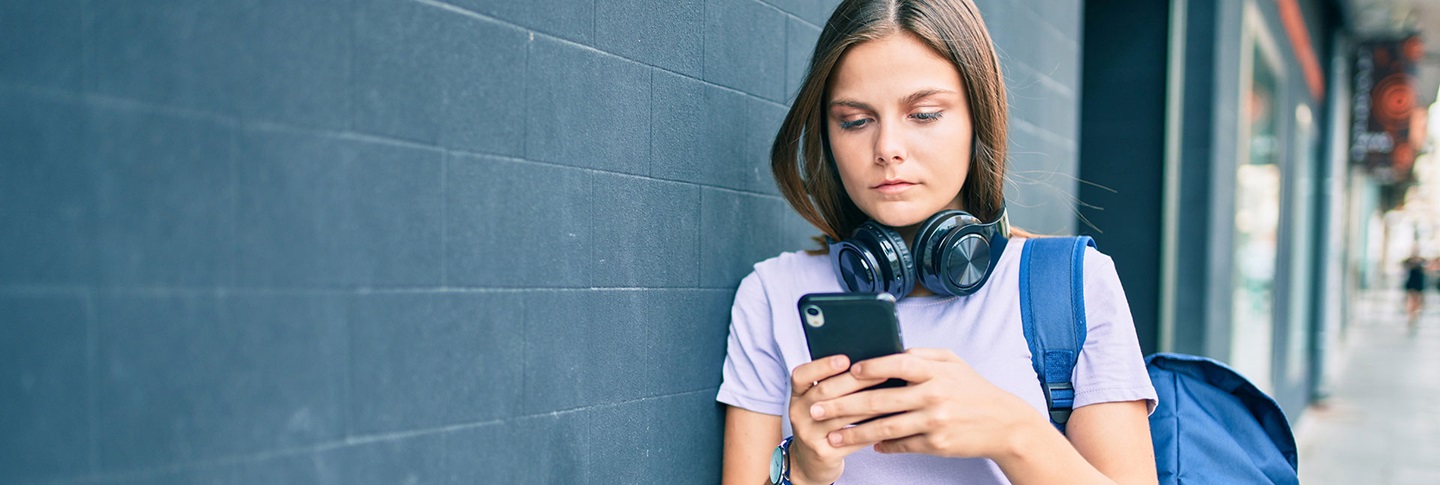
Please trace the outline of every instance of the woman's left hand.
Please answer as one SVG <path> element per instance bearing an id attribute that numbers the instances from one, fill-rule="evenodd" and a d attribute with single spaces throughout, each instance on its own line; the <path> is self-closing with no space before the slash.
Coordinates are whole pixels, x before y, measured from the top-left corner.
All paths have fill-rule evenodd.
<path id="1" fill-rule="evenodd" d="M 811 407 L 812 418 L 817 419 L 895 413 L 899 414 L 832 432 L 828 435 L 831 445 L 837 447 L 858 443 L 877 442 L 875 450 L 882 453 L 918 453 L 948 457 L 981 457 L 998 458 L 1003 454 L 1015 452 L 1017 440 L 1048 425 L 1034 409 L 1018 397 L 993 385 L 952 352 L 938 349 L 910 349 L 903 353 L 872 359 L 854 364 L 850 371 L 859 379 L 899 378 L 908 382 L 909 386 L 865 391 L 818 403 Z"/>

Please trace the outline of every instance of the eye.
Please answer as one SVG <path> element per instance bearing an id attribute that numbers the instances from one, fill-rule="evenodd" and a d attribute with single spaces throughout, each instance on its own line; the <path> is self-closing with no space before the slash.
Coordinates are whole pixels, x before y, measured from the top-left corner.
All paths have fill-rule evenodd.
<path id="1" fill-rule="evenodd" d="M 928 122 L 933 121 L 940 119 L 943 115 L 943 111 L 937 111 L 933 112 L 918 112 L 910 116 L 916 119 L 922 121 Z"/>
<path id="2" fill-rule="evenodd" d="M 871 119 L 866 118 L 850 121 L 843 121 L 839 123 L 840 129 L 850 130 L 859 128 L 863 126 L 868 123 Z"/>

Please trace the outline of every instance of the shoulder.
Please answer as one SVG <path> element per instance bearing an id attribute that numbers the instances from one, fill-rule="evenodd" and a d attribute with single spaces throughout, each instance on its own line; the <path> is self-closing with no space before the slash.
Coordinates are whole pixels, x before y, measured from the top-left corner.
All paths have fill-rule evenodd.
<path id="1" fill-rule="evenodd" d="M 1094 247 L 1088 247 L 1085 249 L 1084 262 L 1084 270 L 1087 275 L 1109 273 L 1113 274 L 1115 270 L 1114 258 Z"/>
<path id="2" fill-rule="evenodd" d="M 780 254 L 755 264 L 754 271 L 746 279 L 754 279 L 768 287 L 811 288 L 824 281 L 834 279 L 829 258 L 827 254 L 813 255 L 803 251 L 792 251 Z"/>
<path id="3" fill-rule="evenodd" d="M 1041 237 L 1011 237 L 1004 252 L 996 268 L 1014 266 L 1018 267 L 1022 261 L 1031 257 L 1026 255 L 1033 242 L 1039 240 L 1051 241 L 1056 240 L 1066 240 L 1067 245 L 1065 251 L 1070 251 L 1069 243 L 1073 241 L 1074 237 L 1039 236 Z M 1084 252 L 1083 269 L 1088 273 L 1092 268 L 1103 267 L 1114 268 L 1112 257 L 1093 246 L 1086 246 Z"/>
<path id="4" fill-rule="evenodd" d="M 1087 301 L 1092 301 L 1097 297 L 1112 298 L 1123 294 L 1114 261 L 1111 256 L 1092 246 L 1086 246 L 1084 250 L 1080 277 L 1083 284 L 1084 293 Z M 1022 244 L 1021 250 L 1024 251 L 1034 239 L 1018 239 Z M 1015 259 L 1024 259 L 1023 255 Z M 1067 245 L 1066 252 L 1071 247 Z"/>
<path id="5" fill-rule="evenodd" d="M 757 304 L 764 302 L 788 302 L 792 304 L 802 293 L 829 291 L 839 291 L 835 278 L 832 273 L 828 255 L 811 255 L 801 250 L 783 253 L 754 264 L 753 269 L 740 283 L 736 293 L 736 305 Z"/>
<path id="6" fill-rule="evenodd" d="M 1094 246 L 1086 246 L 1084 250 L 1083 269 L 1087 275 L 1096 271 L 1103 272 L 1107 271 L 1114 272 L 1114 266 L 1113 259 L 1107 254 L 1098 249 Z M 1025 244 L 1037 239 L 1035 238 L 1013 238 L 1010 244 L 1020 243 L 1022 253 L 1029 244 Z M 1066 240 L 1067 244 L 1075 238 L 1069 237 L 1042 237 L 1038 239 L 1047 239 L 1051 240 L 1058 239 Z M 1071 246 L 1067 246 L 1067 252 Z"/>

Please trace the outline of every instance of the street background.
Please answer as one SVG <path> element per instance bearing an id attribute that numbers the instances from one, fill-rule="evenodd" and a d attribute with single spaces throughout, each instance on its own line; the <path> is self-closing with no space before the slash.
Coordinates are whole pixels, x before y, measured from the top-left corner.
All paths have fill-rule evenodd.
<path id="1" fill-rule="evenodd" d="M 1401 291 L 1389 290 L 1360 294 L 1344 358 L 1346 362 L 1327 399 L 1306 411 L 1297 430 L 1302 483 L 1313 485 L 1341 484 L 1416 485 L 1440 483 L 1440 427 L 1440 414 L 1433 402 L 1440 393 L 1440 294 L 1430 294 L 1418 328 L 1411 329 L 1406 325 Z"/>

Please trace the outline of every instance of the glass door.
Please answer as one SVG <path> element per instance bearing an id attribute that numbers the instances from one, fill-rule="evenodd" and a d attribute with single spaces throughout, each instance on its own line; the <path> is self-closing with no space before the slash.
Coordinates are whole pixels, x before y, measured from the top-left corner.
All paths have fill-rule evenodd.
<path id="1" fill-rule="evenodd" d="M 1280 84 L 1272 58 L 1258 40 L 1262 33 L 1251 10 L 1243 55 L 1242 80 L 1239 149 L 1235 182 L 1235 202 L 1232 281 L 1232 320 L 1231 365 L 1266 392 L 1273 392 L 1272 369 L 1275 322 L 1277 247 L 1281 210 L 1280 127 L 1278 121 L 1281 110 Z"/>

